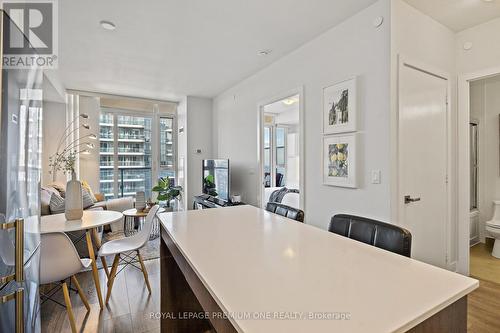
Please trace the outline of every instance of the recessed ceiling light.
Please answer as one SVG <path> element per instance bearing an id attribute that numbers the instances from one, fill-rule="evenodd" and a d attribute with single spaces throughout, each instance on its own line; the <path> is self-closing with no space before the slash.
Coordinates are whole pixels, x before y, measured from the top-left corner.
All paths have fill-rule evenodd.
<path id="1" fill-rule="evenodd" d="M 473 43 L 471 42 L 465 42 L 463 46 L 463 49 L 467 51 L 471 50 L 473 46 Z"/>
<path id="2" fill-rule="evenodd" d="M 272 53 L 272 50 L 268 49 L 264 50 L 259 51 L 259 53 L 257 53 L 261 56 L 266 56 Z"/>
<path id="3" fill-rule="evenodd" d="M 490 3 L 494 1 L 495 0 L 482 0 L 485 2 Z"/>
<path id="4" fill-rule="evenodd" d="M 100 21 L 100 24 L 103 29 L 112 31 L 113 30 L 117 29 L 116 28 L 115 24 L 109 21 L 102 20 L 104 21 Z"/>
<path id="5" fill-rule="evenodd" d="M 298 97 L 293 97 L 285 99 L 282 101 L 284 105 L 289 106 L 290 106 L 298 102 L 299 101 Z"/>

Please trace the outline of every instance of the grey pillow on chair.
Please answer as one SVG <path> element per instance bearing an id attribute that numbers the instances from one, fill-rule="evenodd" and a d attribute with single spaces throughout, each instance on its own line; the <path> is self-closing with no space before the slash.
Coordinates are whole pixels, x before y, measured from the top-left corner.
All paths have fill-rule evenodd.
<path id="1" fill-rule="evenodd" d="M 82 193 L 83 209 L 89 208 L 90 207 L 94 205 L 94 200 L 93 200 L 91 195 L 86 189 L 82 188 Z"/>
<path id="2" fill-rule="evenodd" d="M 58 194 L 53 192 L 50 198 L 50 204 L 49 202 L 50 212 L 51 214 L 55 214 L 64 213 L 65 209 L 65 199 L 63 198 Z"/>
<path id="3" fill-rule="evenodd" d="M 62 197 L 56 193 L 52 193 L 50 200 L 50 204 L 49 205 L 51 214 L 55 214 L 64 213 L 65 211 L 65 198 Z M 82 197 L 83 209 L 89 208 L 90 207 L 94 205 L 91 195 L 84 189 L 82 189 Z"/>

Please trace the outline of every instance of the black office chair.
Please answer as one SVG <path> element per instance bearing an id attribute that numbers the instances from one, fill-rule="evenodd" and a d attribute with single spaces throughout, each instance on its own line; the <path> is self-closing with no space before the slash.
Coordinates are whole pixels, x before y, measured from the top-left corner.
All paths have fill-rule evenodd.
<path id="1" fill-rule="evenodd" d="M 328 231 L 371 245 L 411 258 L 411 245 L 412 237 L 411 233 L 407 230 L 398 226 L 370 219 L 356 216 L 340 214 L 332 216 Z"/>
<path id="2" fill-rule="evenodd" d="M 268 202 L 266 206 L 266 210 L 272 213 L 274 213 L 294 220 L 300 222 L 304 222 L 304 211 L 288 206 L 279 203 L 273 202 Z"/>

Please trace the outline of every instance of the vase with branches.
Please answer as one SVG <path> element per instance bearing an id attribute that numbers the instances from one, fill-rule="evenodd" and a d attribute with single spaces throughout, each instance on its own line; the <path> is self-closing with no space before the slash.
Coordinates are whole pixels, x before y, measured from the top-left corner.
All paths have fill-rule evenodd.
<path id="1" fill-rule="evenodd" d="M 90 126 L 84 123 L 80 125 L 76 123 L 80 118 L 87 119 L 90 117 L 86 114 L 81 114 L 70 122 L 59 139 L 57 148 L 55 153 L 49 157 L 49 167 L 51 168 L 52 180 L 55 181 L 57 172 L 62 171 L 72 176 L 66 185 L 65 203 L 65 215 L 67 220 L 74 220 L 81 219 L 83 215 L 82 186 L 80 182 L 76 178 L 75 168 L 77 159 L 80 154 L 90 154 L 90 149 L 95 148 L 93 143 L 83 141 L 83 139 L 97 139 L 96 134 L 85 134 L 81 136 L 77 135 L 75 139 L 75 131 L 78 135 L 78 129 L 86 130 L 90 130 Z M 69 143 L 64 146 L 65 141 Z M 86 145 L 86 149 L 81 149 L 85 147 Z"/>

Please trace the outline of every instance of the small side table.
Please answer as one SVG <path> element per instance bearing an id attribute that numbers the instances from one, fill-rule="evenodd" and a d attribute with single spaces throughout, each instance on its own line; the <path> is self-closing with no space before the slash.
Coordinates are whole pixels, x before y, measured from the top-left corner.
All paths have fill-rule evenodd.
<path id="1" fill-rule="evenodd" d="M 137 231 L 141 229 L 148 212 L 137 211 L 134 207 L 133 209 L 129 209 L 123 212 L 124 218 L 124 233 L 126 237 L 134 235 Z M 156 216 L 153 221 L 153 226 L 152 231 L 150 236 L 150 240 L 154 239 L 158 237 L 160 233 L 159 222 Z M 160 208 L 157 213 L 162 213 L 167 210 L 164 208 Z"/>

